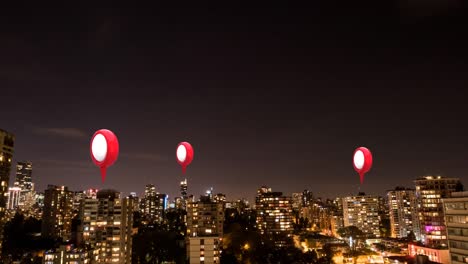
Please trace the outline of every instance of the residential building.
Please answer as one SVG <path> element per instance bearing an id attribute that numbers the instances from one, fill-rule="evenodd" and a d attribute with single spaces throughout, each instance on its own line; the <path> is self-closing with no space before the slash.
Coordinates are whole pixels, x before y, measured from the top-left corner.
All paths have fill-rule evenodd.
<path id="1" fill-rule="evenodd" d="M 451 198 L 447 198 L 443 199 L 445 218 L 447 229 L 448 241 L 451 264 L 457 264 L 468 263 L 468 191 L 463 192 L 456 192 L 452 193 Z"/>
<path id="2" fill-rule="evenodd" d="M 78 229 L 78 246 L 98 250 L 98 254 L 93 263 L 113 263 L 124 264 L 131 263 L 132 242 L 133 208 L 133 199 L 128 197 L 121 199 L 120 194 L 114 190 L 102 190 L 97 193 L 96 198 L 90 197 L 85 198 L 80 209 L 80 217 L 81 223 Z"/>
<path id="3" fill-rule="evenodd" d="M 147 184 L 145 188 L 145 196 L 141 201 L 140 210 L 144 219 L 148 223 L 154 223 L 152 222 L 162 223 L 164 219 L 164 214 L 167 207 L 167 198 L 168 198 L 166 194 L 161 194 L 157 192 L 155 186 L 151 184 Z"/>
<path id="4" fill-rule="evenodd" d="M 418 200 L 418 215 L 421 234 L 421 239 L 424 244 L 431 247 L 443 246 L 447 246 L 447 232 L 445 224 L 443 204 L 442 203 L 442 199 L 451 197 L 451 193 L 456 191 L 461 184 L 460 180 L 457 178 L 450 178 L 439 176 L 424 176 L 415 180 L 416 190 L 416 196 Z"/>
<path id="5" fill-rule="evenodd" d="M 452 263 L 450 261 L 449 249 L 440 248 L 436 248 L 421 246 L 413 244 L 409 244 L 408 247 L 408 252 L 409 256 L 417 258 L 421 255 L 426 256 L 428 260 L 437 263 L 448 264 Z M 416 262 L 419 263 L 429 263 L 427 262 Z"/>
<path id="6" fill-rule="evenodd" d="M 420 240 L 420 230 L 418 216 L 416 208 L 417 208 L 417 203 L 416 194 L 414 189 L 409 189 L 401 187 L 398 187 L 393 190 L 387 192 L 388 205 L 389 209 L 390 222 L 391 232 L 391 237 L 396 238 L 403 238 L 407 237 L 410 232 L 413 232 L 417 240 Z"/>
<path id="7" fill-rule="evenodd" d="M 64 241 L 71 239 L 71 224 L 73 213 L 73 192 L 69 191 L 67 187 L 61 186 L 49 185 L 45 191 L 44 200 L 44 207 L 42 217 L 42 236 L 52 238 L 60 238 Z"/>
<path id="8" fill-rule="evenodd" d="M 52 250 L 48 250 L 44 252 L 44 259 L 43 264 L 62 264 L 66 263 L 71 264 L 88 264 L 92 263 L 94 253 L 97 255 L 98 252 L 93 252 L 92 250 L 88 250 L 81 248 L 77 248 L 72 245 L 62 245 L 57 248 Z"/>
<path id="9" fill-rule="evenodd" d="M 263 186 L 257 192 L 255 208 L 257 214 L 256 225 L 261 234 L 273 235 L 278 237 L 275 242 L 276 242 L 277 246 L 284 246 L 289 240 L 285 238 L 291 237 L 293 229 L 293 224 L 292 201 L 291 197 L 283 196 L 282 192 L 273 192 L 270 188 Z"/>
<path id="10" fill-rule="evenodd" d="M 187 204 L 187 255 L 190 263 L 220 263 L 220 257 L 222 245 L 224 214 L 224 201 L 214 200 L 212 195 L 200 196 L 199 201 L 189 201 Z"/>
<path id="11" fill-rule="evenodd" d="M 8 188 L 10 177 L 12 158 L 13 160 L 14 144 L 15 139 L 14 135 L 4 130 L 0 129 L 0 213 L 4 213 L 6 208 Z"/>
<path id="12" fill-rule="evenodd" d="M 358 194 L 360 195 L 354 196 L 345 197 L 342 199 L 343 205 L 343 219 L 345 227 L 350 226 L 356 226 L 363 232 L 367 235 L 370 236 L 380 237 L 379 221 L 379 217 L 378 213 L 379 209 L 379 200 L 377 196 L 366 195 L 363 193 Z"/>

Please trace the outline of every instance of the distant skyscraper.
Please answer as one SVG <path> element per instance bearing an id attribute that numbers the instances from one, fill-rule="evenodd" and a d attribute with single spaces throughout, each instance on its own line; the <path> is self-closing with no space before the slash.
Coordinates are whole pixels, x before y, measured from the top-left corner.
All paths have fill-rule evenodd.
<path id="1" fill-rule="evenodd" d="M 187 199 L 188 195 L 187 193 L 188 189 L 188 186 L 187 179 L 184 179 L 184 180 L 180 182 L 180 188 L 181 196 L 183 199 Z"/>
<path id="2" fill-rule="evenodd" d="M 14 144 L 15 139 L 14 135 L 5 131 L 0 129 L 0 223 L 6 208 L 8 188 L 9 181 L 10 177 L 12 158 L 13 158 Z M 4 229 L 0 227 L 1 231 Z"/>
<path id="3" fill-rule="evenodd" d="M 201 196 L 199 201 L 195 202 L 190 200 L 187 204 L 187 232 L 188 236 L 187 241 L 187 255 L 189 259 L 189 263 L 220 263 L 220 256 L 222 245 L 224 214 L 224 202 L 215 200 L 212 196 L 206 195 L 208 196 Z"/>
<path id="4" fill-rule="evenodd" d="M 81 202 L 85 199 L 86 195 L 84 191 L 75 191 L 73 194 L 73 216 L 77 215 L 79 212 L 81 204 Z"/>
<path id="5" fill-rule="evenodd" d="M 309 205 L 313 200 L 313 196 L 312 192 L 311 192 L 308 190 L 304 190 L 302 193 L 302 197 L 301 195 L 302 201 L 302 206 L 304 206 L 304 207 Z"/>
<path id="6" fill-rule="evenodd" d="M 376 237 L 380 237 L 379 221 L 379 217 L 378 213 L 379 209 L 379 200 L 377 196 L 372 196 L 363 194 L 359 194 L 358 196 L 343 197 L 343 217 L 345 227 L 350 226 L 355 226 L 368 235 L 372 235 Z"/>
<path id="7" fill-rule="evenodd" d="M 300 213 L 300 217 L 307 219 L 310 226 L 312 230 L 324 233 L 327 233 L 331 235 L 332 230 L 333 213 L 332 206 L 326 204 L 320 199 L 316 199 L 311 201 L 307 202 L 307 206 L 302 206 Z M 333 223 L 334 224 L 338 223 Z"/>
<path id="8" fill-rule="evenodd" d="M 64 241 L 71 240 L 71 225 L 73 213 L 73 192 L 69 191 L 67 187 L 61 186 L 49 185 L 45 191 L 44 200 L 44 206 L 42 218 L 42 235 L 45 237 L 56 238 L 60 238 Z"/>
<path id="9" fill-rule="evenodd" d="M 130 192 L 129 198 L 132 199 L 133 199 L 133 211 L 136 212 L 140 211 L 139 207 L 140 203 L 140 200 L 136 193 L 137 192 Z"/>
<path id="10" fill-rule="evenodd" d="M 133 199 L 127 198 L 120 199 L 120 194 L 114 190 L 102 190 L 97 193 L 96 198 L 90 197 L 85 198 L 80 209 L 80 217 L 81 223 L 79 227 L 78 244 L 81 246 L 88 247 L 99 251 L 94 263 L 115 263 L 124 264 L 131 263 L 132 238 L 131 236 L 133 221 Z"/>
<path id="11" fill-rule="evenodd" d="M 155 186 L 151 184 L 147 184 L 145 188 L 145 195 L 141 202 L 140 210 L 145 220 L 150 223 L 155 222 L 162 223 L 164 219 L 164 214 L 167 207 L 167 194 L 161 194 L 157 192 Z"/>
<path id="12" fill-rule="evenodd" d="M 292 204 L 291 197 L 283 196 L 282 192 L 272 192 L 271 188 L 263 186 L 258 190 L 256 198 L 256 207 L 255 207 L 257 214 L 256 224 L 258 229 L 262 234 L 281 235 L 285 237 L 289 237 L 292 235 L 293 227 L 293 223 Z M 285 246 L 286 240 L 280 237 L 274 242 L 279 246 Z"/>
<path id="13" fill-rule="evenodd" d="M 444 208 L 447 230 L 449 245 L 449 250 L 451 257 L 452 264 L 459 264 L 468 263 L 468 191 L 463 192 L 456 192 L 452 193 L 452 198 L 447 198 L 443 199 Z"/>
<path id="14" fill-rule="evenodd" d="M 407 189 L 398 187 L 394 190 L 388 191 L 387 194 L 389 210 L 391 233 L 391 237 L 396 238 L 403 238 L 407 237 L 410 232 L 413 232 L 417 239 L 420 240 L 420 231 L 418 217 L 416 209 L 417 207 L 417 203 L 415 191 L 414 189 Z"/>
<path id="15" fill-rule="evenodd" d="M 44 205 L 44 193 L 42 192 L 38 193 L 36 193 L 35 198 L 36 204 L 37 204 L 39 208 L 43 209 Z"/>
<path id="16" fill-rule="evenodd" d="M 184 179 L 184 180 L 180 182 L 181 201 L 181 205 L 182 209 L 186 210 L 186 206 L 188 197 L 188 184 L 187 179 Z"/>
<path id="17" fill-rule="evenodd" d="M 19 187 L 21 189 L 20 204 L 22 205 L 28 193 L 30 193 L 34 191 L 34 186 L 32 180 L 32 162 L 26 161 L 21 161 L 23 162 L 18 162 L 16 168 L 16 172 L 15 187 Z"/>
<path id="18" fill-rule="evenodd" d="M 331 201 L 331 206 L 332 204 L 333 208 L 331 223 L 331 231 L 334 236 L 338 236 L 338 231 L 339 229 L 344 227 L 343 205 L 343 198 L 338 197 Z"/>
<path id="19" fill-rule="evenodd" d="M 304 207 L 303 193 L 301 192 L 299 193 L 292 193 L 292 208 L 297 211 L 298 211 L 303 207 Z"/>
<path id="20" fill-rule="evenodd" d="M 15 210 L 18 206 L 20 198 L 21 192 L 21 188 L 17 187 L 10 187 L 9 189 L 8 196 L 7 209 L 11 210 Z"/>
<path id="21" fill-rule="evenodd" d="M 442 199 L 451 197 L 451 193 L 456 191 L 458 185 L 462 185 L 458 178 L 448 178 L 440 176 L 424 176 L 426 177 L 421 177 L 415 180 L 416 190 L 416 196 L 418 200 L 418 208 L 419 222 L 421 230 L 421 234 L 423 243 L 429 246 L 433 247 L 441 245 L 447 245 L 447 232 L 445 224 Z"/>

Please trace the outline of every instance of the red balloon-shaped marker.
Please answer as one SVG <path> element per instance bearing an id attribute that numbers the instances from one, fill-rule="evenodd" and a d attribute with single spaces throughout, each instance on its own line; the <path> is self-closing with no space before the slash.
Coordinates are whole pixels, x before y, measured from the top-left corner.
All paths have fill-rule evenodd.
<path id="1" fill-rule="evenodd" d="M 96 165 L 96 166 L 100 167 L 102 182 L 104 182 L 106 177 L 106 173 L 107 167 L 111 166 L 117 159 L 119 151 L 119 146 L 118 139 L 112 131 L 106 129 L 102 129 L 95 132 L 91 140 L 90 147 L 90 152 L 92 160 Z"/>
<path id="2" fill-rule="evenodd" d="M 371 169 L 372 165 L 372 155 L 369 149 L 368 149 L 364 147 L 359 147 L 354 151 L 353 160 L 353 166 L 355 170 L 359 175 L 361 184 L 363 183 L 364 179 L 364 174 L 368 172 Z"/>
<path id="3" fill-rule="evenodd" d="M 192 147 L 190 143 L 186 142 L 180 142 L 177 147 L 176 154 L 177 162 L 182 166 L 182 170 L 184 174 L 186 170 L 186 168 L 192 161 L 194 156 L 194 152 Z"/>

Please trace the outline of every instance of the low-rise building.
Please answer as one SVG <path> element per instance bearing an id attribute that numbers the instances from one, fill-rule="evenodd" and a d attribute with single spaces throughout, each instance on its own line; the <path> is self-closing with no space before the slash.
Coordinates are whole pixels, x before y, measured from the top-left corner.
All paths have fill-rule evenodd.
<path id="1" fill-rule="evenodd" d="M 420 255 L 427 256 L 429 260 L 430 261 L 445 264 L 451 264 L 450 259 L 449 250 L 447 249 L 432 248 L 413 244 L 409 244 L 408 247 L 408 252 L 410 256 L 416 258 Z"/>

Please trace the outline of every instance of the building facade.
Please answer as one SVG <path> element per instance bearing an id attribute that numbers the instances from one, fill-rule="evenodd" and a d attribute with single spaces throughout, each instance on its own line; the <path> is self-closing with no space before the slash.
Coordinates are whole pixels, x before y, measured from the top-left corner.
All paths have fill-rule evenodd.
<path id="1" fill-rule="evenodd" d="M 377 196 L 373 196 L 362 194 L 357 195 L 359 196 L 351 196 L 342 198 L 343 206 L 343 222 L 345 227 L 350 226 L 356 226 L 363 232 L 367 235 L 371 236 L 380 237 L 379 221 L 379 217 L 378 213 L 379 209 L 379 200 Z"/>
<path id="2" fill-rule="evenodd" d="M 214 200 L 212 195 L 200 196 L 199 201 L 189 201 L 187 204 L 187 256 L 190 263 L 220 263 L 220 257 L 222 246 L 224 215 L 224 202 Z"/>
<path id="3" fill-rule="evenodd" d="M 416 258 L 420 257 L 421 255 L 427 257 L 427 260 L 437 263 L 448 264 L 452 263 L 450 261 L 449 249 L 441 249 L 429 247 L 419 246 L 420 245 L 409 244 L 408 247 L 408 252 L 409 256 Z M 425 260 L 421 261 L 423 262 L 415 262 L 418 263 L 429 263 Z"/>
<path id="4" fill-rule="evenodd" d="M 102 190 L 97 193 L 97 198 L 90 197 L 84 198 L 80 212 L 80 217 L 81 223 L 78 229 L 78 243 L 81 247 L 90 248 L 98 253 L 94 259 L 94 263 L 113 263 L 124 264 L 131 263 L 132 242 L 133 208 L 133 199 L 128 197 L 121 199 L 120 194 L 114 190 Z"/>
<path id="5" fill-rule="evenodd" d="M 13 157 L 14 147 L 14 143 L 15 139 L 14 135 L 6 131 L 0 129 L 0 213 L 4 213 L 6 208 L 7 196 L 8 190 L 8 186 L 10 178 L 11 166 Z"/>
<path id="6" fill-rule="evenodd" d="M 44 252 L 44 259 L 43 264 L 63 264 L 65 263 L 70 264 L 91 264 L 93 259 L 93 254 L 92 250 L 87 250 L 79 248 L 74 247 L 71 245 L 63 245 L 53 250 L 49 250 Z"/>
<path id="7" fill-rule="evenodd" d="M 64 241 L 67 241 L 71 239 L 71 225 L 73 213 L 73 192 L 68 190 L 68 188 L 64 186 L 49 185 L 45 191 L 44 200 L 44 205 L 42 217 L 42 234 L 44 237 L 55 238 L 60 238 Z"/>
<path id="8" fill-rule="evenodd" d="M 181 201 L 180 205 L 181 209 L 186 209 L 186 205 L 188 201 L 187 202 L 188 196 L 188 184 L 187 179 L 184 179 L 184 180 L 180 182 L 180 187 Z"/>
<path id="9" fill-rule="evenodd" d="M 456 192 L 452 193 L 452 198 L 443 199 L 444 208 L 448 239 L 449 251 L 452 264 L 461 264 L 468 263 L 468 191 L 463 192 Z"/>
<path id="10" fill-rule="evenodd" d="M 255 208 L 257 214 L 256 221 L 256 225 L 261 234 L 271 235 L 280 237 L 275 241 L 278 246 L 283 246 L 287 243 L 287 239 L 280 238 L 282 237 L 286 238 L 292 236 L 293 228 L 293 218 L 292 201 L 291 197 L 283 196 L 282 192 L 273 192 L 269 187 L 261 187 L 257 192 Z"/>
<path id="11" fill-rule="evenodd" d="M 420 230 L 417 211 L 415 210 L 417 207 L 417 203 L 416 194 L 414 189 L 409 189 L 397 187 L 393 190 L 387 192 L 387 197 L 389 210 L 391 233 L 391 237 L 396 238 L 404 238 L 408 236 L 412 232 L 413 232 L 417 240 L 420 240 Z"/>
<path id="12" fill-rule="evenodd" d="M 155 186 L 151 184 L 147 184 L 145 188 L 145 195 L 141 202 L 140 207 L 140 211 L 143 217 L 147 223 L 151 223 L 155 222 L 158 223 L 162 223 L 164 219 L 164 214 L 167 207 L 167 194 L 161 194 L 157 192 Z"/>
<path id="13" fill-rule="evenodd" d="M 433 247 L 440 246 L 447 246 L 447 232 L 445 224 L 443 204 L 442 203 L 442 199 L 451 197 L 451 193 L 456 191 L 461 182 L 458 178 L 448 178 L 440 176 L 424 176 L 415 180 L 416 190 L 416 195 L 418 202 L 418 215 L 422 241 L 425 245 Z"/>

